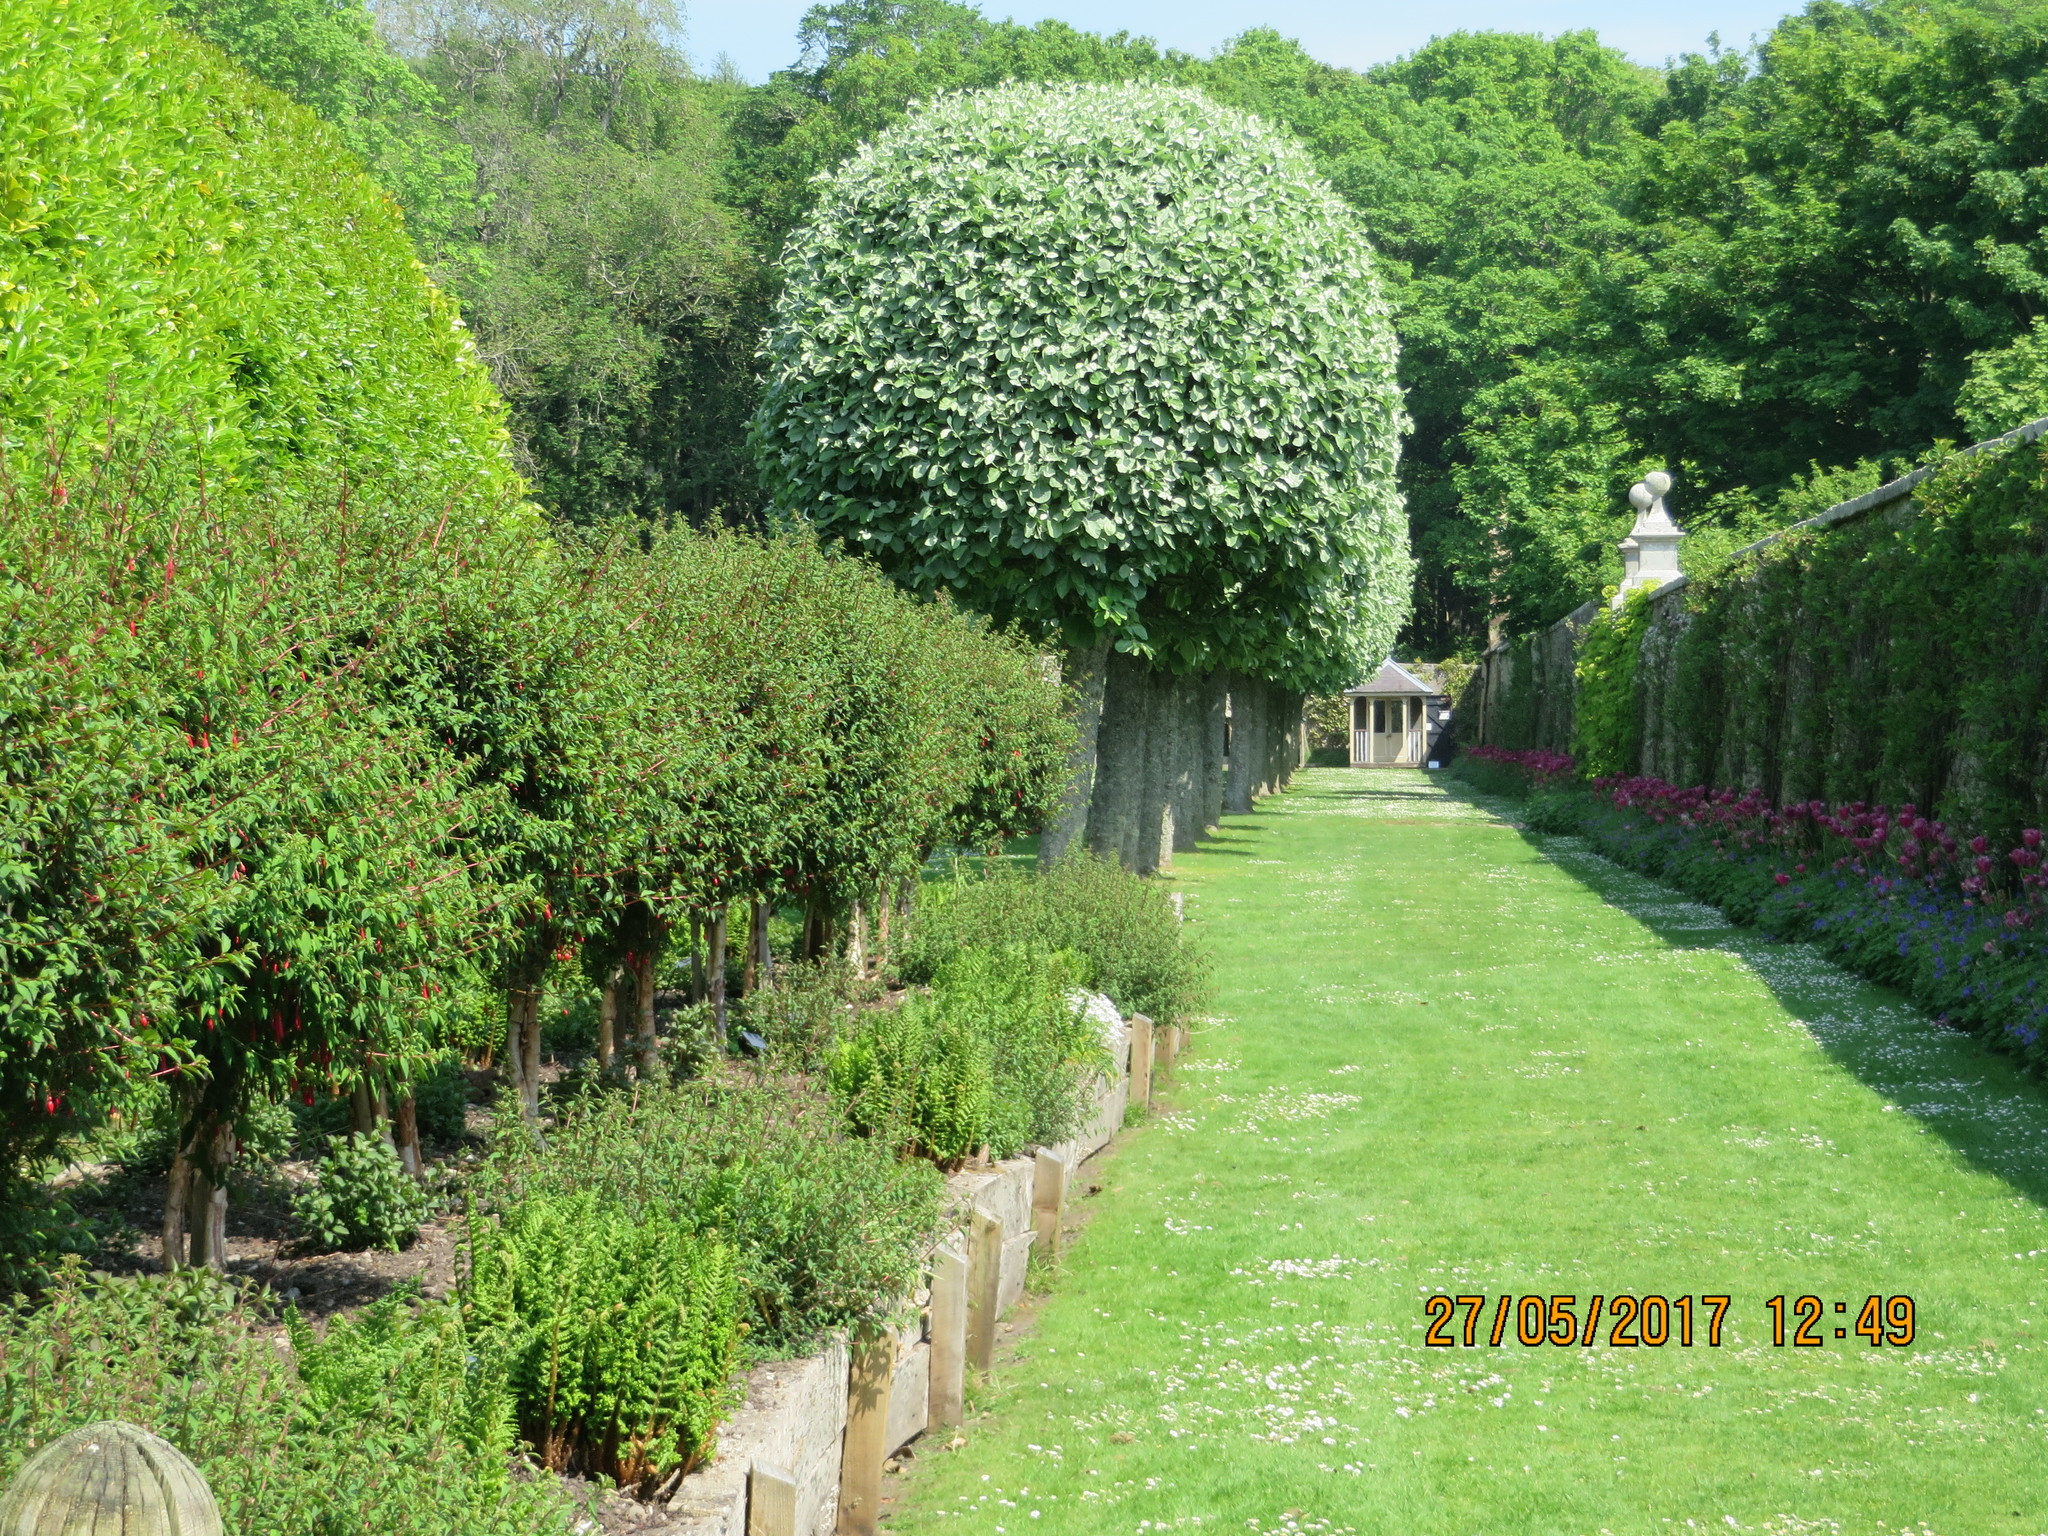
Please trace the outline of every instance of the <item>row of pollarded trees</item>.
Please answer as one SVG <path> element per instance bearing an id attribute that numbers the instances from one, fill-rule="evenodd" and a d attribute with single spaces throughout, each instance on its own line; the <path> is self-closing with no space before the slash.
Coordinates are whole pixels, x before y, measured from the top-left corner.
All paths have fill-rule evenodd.
<path id="1" fill-rule="evenodd" d="M 182 1111 L 164 1230 L 169 1262 L 221 1263 L 228 1181 L 245 1115 L 258 1102 L 336 1092 L 392 1096 L 403 1142 L 407 1085 L 499 998 L 508 1018 L 506 1069 L 529 1115 L 538 1109 L 539 989 L 549 966 L 580 959 L 594 978 L 633 975 L 643 1067 L 654 1067 L 653 970 L 678 931 L 746 930 L 759 904 L 802 905 L 820 928 L 901 885 L 940 844 L 985 843 L 1037 827 L 1055 797 L 1072 739 L 1062 694 L 1033 651 L 947 603 L 922 600 L 810 540 L 688 532 L 564 543 L 519 508 L 417 506 L 390 495 L 157 494 L 148 475 L 55 458 L 39 483 L 0 486 L 0 792 L 9 811 L 0 964 L 9 981 L 0 1040 L 1 1180 L 115 1108 L 147 1077 L 168 1082 Z"/>
<path id="2" fill-rule="evenodd" d="M 1041 839 L 1041 860 L 1053 862 L 1077 845 L 1145 874 L 1168 868 L 1175 852 L 1193 848 L 1201 836 L 1216 829 L 1224 812 L 1249 813 L 1257 798 L 1285 787 L 1304 755 L 1303 694 L 1277 684 L 1220 669 L 1176 677 L 1131 655 L 1099 647 L 1075 659 L 1079 730 L 1062 803 Z"/>
<path id="3" fill-rule="evenodd" d="M 1226 799 L 1240 811 L 1298 762 L 1300 698 L 1349 686 L 1384 660 L 1406 606 L 1411 569 L 1394 469 L 1403 422 L 1392 332 L 1363 229 L 1291 142 L 1191 91 L 1131 85 L 1014 87 L 940 99 L 875 139 L 835 173 L 787 255 L 756 442 L 774 500 L 920 591 L 947 591 L 1059 648 L 1082 709 L 1066 802 L 1045 843 L 1050 854 L 1078 842 L 1150 871 L 1213 824 Z M 1225 789 L 1225 707 L 1234 727 Z"/>

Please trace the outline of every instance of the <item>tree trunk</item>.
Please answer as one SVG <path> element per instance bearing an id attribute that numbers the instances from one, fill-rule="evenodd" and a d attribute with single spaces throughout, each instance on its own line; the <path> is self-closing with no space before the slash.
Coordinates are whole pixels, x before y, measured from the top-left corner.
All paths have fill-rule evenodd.
<path id="1" fill-rule="evenodd" d="M 1201 800 L 1200 824 L 1205 833 L 1213 833 L 1219 829 L 1224 806 L 1226 735 L 1226 713 L 1228 697 L 1228 672 L 1219 668 L 1204 674 L 1201 681 L 1200 764 Z"/>
<path id="2" fill-rule="evenodd" d="M 1191 675 L 1174 679 L 1173 726 L 1173 847 L 1177 852 L 1196 848 L 1204 830 L 1201 755 L 1205 723 L 1205 689 L 1202 675 Z"/>
<path id="3" fill-rule="evenodd" d="M 1268 704 L 1272 720 L 1270 784 L 1273 792 L 1279 792 L 1288 786 L 1300 764 L 1304 699 L 1302 695 L 1273 684 L 1269 689 Z"/>
<path id="4" fill-rule="evenodd" d="M 416 1180 L 424 1179 L 424 1162 L 419 1135 L 415 1095 L 409 1086 L 395 1096 L 392 1119 L 393 1142 L 401 1165 L 406 1173 Z"/>
<path id="5" fill-rule="evenodd" d="M 637 1053 L 639 1073 L 643 1080 L 653 1080 L 660 1072 L 659 1046 L 656 1034 L 655 1005 L 654 995 L 656 962 L 652 951 L 641 951 L 629 956 L 626 964 L 634 985 Z M 693 922 L 693 965 L 696 958 L 694 951 L 695 928 Z"/>
<path id="6" fill-rule="evenodd" d="M 889 954 L 893 898 L 885 884 L 876 894 L 877 916 L 875 939 L 875 965 L 878 976 L 886 970 Z"/>
<path id="7" fill-rule="evenodd" d="M 173 1156 L 169 1172 L 161 1232 L 164 1271 L 168 1273 L 184 1268 L 187 1263 L 186 1216 L 192 1179 L 192 1166 L 187 1147 L 181 1144 Z"/>
<path id="8" fill-rule="evenodd" d="M 610 1071 L 615 1064 L 617 1051 L 618 990 L 622 974 L 616 966 L 607 970 L 600 988 L 597 1045 L 598 1064 L 601 1071 Z"/>
<path id="9" fill-rule="evenodd" d="M 832 955 L 835 942 L 835 924 L 830 910 L 814 897 L 807 906 L 804 947 L 804 957 L 812 961 L 823 961 Z"/>
<path id="10" fill-rule="evenodd" d="M 1228 679 L 1229 739 L 1226 807 L 1231 814 L 1248 814 L 1254 809 L 1260 754 L 1257 696 L 1261 685 L 1245 674 L 1233 672 Z"/>
<path id="11" fill-rule="evenodd" d="M 759 902 L 752 902 L 747 905 L 748 922 L 743 950 L 740 990 L 743 998 L 752 994 L 759 984 L 759 958 L 758 925 Z"/>
<path id="12" fill-rule="evenodd" d="M 702 923 L 694 913 L 690 919 L 690 974 L 689 1001 L 694 1004 L 704 1001 L 707 994 L 707 979 L 702 950 Z"/>
<path id="13" fill-rule="evenodd" d="M 1124 653 L 1112 653 L 1108 660 L 1101 718 L 1099 723 L 1094 788 L 1086 822 L 1087 845 L 1099 856 L 1116 860 L 1128 868 L 1134 866 L 1138 840 L 1137 829 L 1144 776 L 1148 697 L 1145 685 L 1149 673 L 1143 662 Z"/>
<path id="14" fill-rule="evenodd" d="M 1077 736 L 1069 761 L 1067 784 L 1059 813 L 1041 833 L 1039 859 L 1042 867 L 1055 863 L 1076 845 L 1088 847 L 1088 824 L 1097 771 L 1098 736 L 1102 722 L 1110 652 L 1107 637 L 1085 650 L 1069 651 L 1064 658 L 1064 682 L 1075 691 Z"/>
<path id="15" fill-rule="evenodd" d="M 226 1263 L 226 1243 L 225 1228 L 229 1194 L 228 1176 L 239 1147 L 231 1120 L 218 1114 L 207 1128 L 201 1141 L 190 1183 L 191 1267 L 224 1272 Z"/>
<path id="16" fill-rule="evenodd" d="M 523 1116 L 531 1120 L 538 1111 L 532 1107 L 536 1102 L 528 1084 L 524 1046 L 525 1000 L 530 995 L 526 988 L 514 984 L 507 992 L 507 1028 L 504 1066 L 507 1084 L 516 1095 Z"/>
<path id="17" fill-rule="evenodd" d="M 772 988 L 774 984 L 774 960 L 770 938 L 770 922 L 772 914 L 769 902 L 764 900 L 756 903 L 754 915 L 754 927 L 753 942 L 759 958 L 761 986 Z"/>
<path id="18" fill-rule="evenodd" d="M 727 1023 L 727 985 L 726 976 L 727 936 L 729 908 L 721 906 L 710 925 L 709 950 L 710 982 L 710 996 L 715 1034 L 714 1044 L 716 1049 L 723 1050 L 725 1046 Z"/>
<path id="19" fill-rule="evenodd" d="M 866 976 L 867 956 L 865 903 L 857 898 L 853 903 L 850 917 L 848 955 L 855 974 L 862 977 Z"/>
<path id="20" fill-rule="evenodd" d="M 388 1119 L 388 1101 L 383 1087 L 366 1071 L 351 1090 L 351 1131 L 360 1136 L 382 1135 L 387 1145 L 397 1148 Z"/>
<path id="21" fill-rule="evenodd" d="M 524 994 L 522 1016 L 521 1045 L 523 1060 L 523 1076 L 526 1087 L 528 1119 L 538 1121 L 540 1108 L 541 992 L 538 983 Z"/>
<path id="22" fill-rule="evenodd" d="M 1177 680 L 1161 672 L 1150 671 L 1146 674 L 1143 773 L 1138 822 L 1138 839 L 1132 866 L 1140 875 L 1170 871 L 1175 846 L 1174 803 L 1177 733 L 1176 724 Z"/>

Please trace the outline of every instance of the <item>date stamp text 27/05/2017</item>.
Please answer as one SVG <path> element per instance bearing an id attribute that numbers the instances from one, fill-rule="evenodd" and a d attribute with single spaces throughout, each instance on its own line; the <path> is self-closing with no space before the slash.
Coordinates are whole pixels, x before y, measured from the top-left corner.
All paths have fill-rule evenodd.
<path id="1" fill-rule="evenodd" d="M 1596 1294 L 1585 1298 L 1567 1294 L 1502 1296 L 1435 1294 L 1423 1299 L 1429 1325 L 1424 1342 L 1431 1347 L 1528 1347 L 1722 1347 L 1726 1320 L 1733 1303 L 1731 1295 Z M 1774 1347 L 1814 1348 L 1855 1337 L 1874 1347 L 1912 1345 L 1916 1329 L 1916 1305 L 1909 1295 L 1868 1295 L 1857 1305 L 1852 1326 L 1850 1301 L 1825 1302 L 1817 1295 L 1775 1296 L 1765 1300 Z"/>

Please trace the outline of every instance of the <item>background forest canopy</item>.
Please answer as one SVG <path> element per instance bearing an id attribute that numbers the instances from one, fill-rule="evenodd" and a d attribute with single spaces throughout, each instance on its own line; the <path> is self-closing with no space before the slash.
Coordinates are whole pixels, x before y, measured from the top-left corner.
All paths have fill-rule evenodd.
<path id="1" fill-rule="evenodd" d="M 813 178 L 933 94 L 1012 81 L 1155 80 L 1193 86 L 1292 132 L 1373 231 L 1397 320 L 1412 429 L 1401 470 L 1420 567 L 1405 646 L 1418 655 L 1471 654 L 1489 635 L 1550 622 L 1616 579 L 1628 484 L 1650 467 L 1669 467 L 1695 568 L 1951 442 L 1984 438 L 2048 411 L 2048 175 L 2048 6 L 1817 0 L 1750 51 L 1706 45 L 1658 70 L 1636 65 L 1588 33 L 1458 33 L 1364 73 L 1323 64 L 1274 31 L 1249 30 L 1207 60 L 1050 21 L 1026 27 L 947 0 L 853 0 L 812 10 L 795 40 L 796 61 L 761 86 L 693 66 L 672 0 L 382 0 L 371 13 L 356 0 L 172 0 L 177 19 L 328 119 L 402 205 L 424 260 L 461 307 L 510 410 L 516 448 L 541 502 L 562 520 L 757 520 L 763 499 L 746 443 L 778 254 L 814 198 Z"/>

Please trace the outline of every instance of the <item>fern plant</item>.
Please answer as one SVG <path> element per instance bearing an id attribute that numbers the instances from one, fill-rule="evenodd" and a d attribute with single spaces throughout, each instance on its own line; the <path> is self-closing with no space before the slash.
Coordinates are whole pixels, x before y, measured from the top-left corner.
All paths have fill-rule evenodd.
<path id="1" fill-rule="evenodd" d="M 589 1194 L 536 1196 L 519 1202 L 498 1220 L 472 1219 L 466 1317 L 472 1337 L 495 1337 L 507 1363 L 507 1382 L 521 1430 L 551 1469 L 602 1474 L 645 1495 L 711 1456 L 718 1424 L 738 1401 L 733 1385 L 741 1333 L 742 1286 L 736 1252 L 720 1238 L 689 1235 L 668 1222 L 639 1220 Z"/>
<path id="2" fill-rule="evenodd" d="M 893 1136 L 901 1150 L 946 1164 L 959 1162 L 985 1145 L 998 1157 L 1012 1156 L 1031 1144 L 1052 1145 L 1072 1136 L 1086 1114 L 1089 1077 L 1110 1061 L 1080 1005 L 1089 967 L 1079 955 L 1012 945 L 1002 949 L 965 949 L 938 969 L 930 993 L 912 996 L 895 1010 L 872 1015 L 841 1040 L 829 1063 L 828 1078 L 856 1131 Z"/>
<path id="3" fill-rule="evenodd" d="M 909 997 L 899 1008 L 876 1014 L 841 1041 L 829 1061 L 828 1078 L 856 1131 L 892 1137 L 907 1152 L 924 1155 L 944 1165 L 968 1159 L 986 1142 L 994 1096 L 994 1062 L 990 1044 L 972 1020 L 935 995 Z"/>

